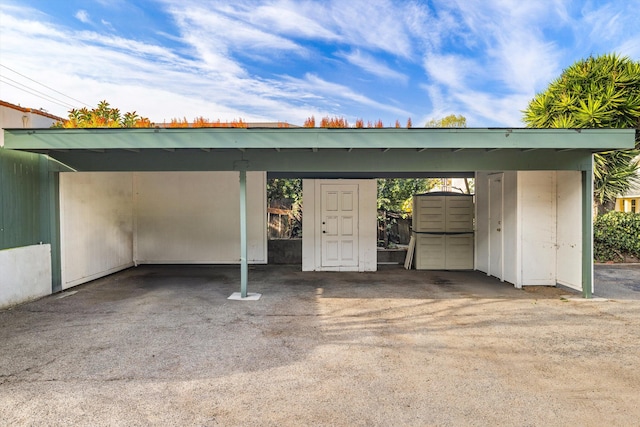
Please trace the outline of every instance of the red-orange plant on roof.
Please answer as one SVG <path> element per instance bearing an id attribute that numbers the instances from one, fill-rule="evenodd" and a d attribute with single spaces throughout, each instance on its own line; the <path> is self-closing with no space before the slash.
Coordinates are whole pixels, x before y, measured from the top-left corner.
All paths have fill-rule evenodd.
<path id="1" fill-rule="evenodd" d="M 401 126 L 399 120 L 396 120 L 395 123 L 395 128 L 401 128 Z"/>
<path id="2" fill-rule="evenodd" d="M 355 123 L 355 128 L 364 128 L 364 120 L 362 119 L 357 119 Z"/>
<path id="3" fill-rule="evenodd" d="M 316 117 L 312 116 L 308 118 L 304 121 L 303 127 L 308 128 L 314 128 L 315 126 L 315 118 Z"/>
<path id="4" fill-rule="evenodd" d="M 412 122 L 411 118 L 408 118 L 407 122 L 407 126 L 405 127 L 410 128 L 412 127 Z"/>
<path id="5" fill-rule="evenodd" d="M 183 119 L 176 118 L 172 118 L 169 123 L 168 126 L 170 128 L 185 128 L 189 127 L 189 123 L 186 118 L 185 116 Z"/>
<path id="6" fill-rule="evenodd" d="M 245 122 L 240 118 L 237 120 L 234 119 L 231 123 L 231 126 L 229 127 L 236 128 L 247 128 L 248 126 L 249 125 Z"/>
<path id="7" fill-rule="evenodd" d="M 342 117 L 336 117 L 328 118 L 330 117 L 325 117 L 321 119 L 320 127 L 325 128 L 347 128 L 348 124 L 347 120 Z"/>

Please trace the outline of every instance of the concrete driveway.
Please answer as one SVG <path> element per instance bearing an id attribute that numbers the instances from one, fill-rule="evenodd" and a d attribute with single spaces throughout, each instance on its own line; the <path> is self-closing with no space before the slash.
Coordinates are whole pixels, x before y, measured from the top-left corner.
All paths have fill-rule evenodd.
<path id="1" fill-rule="evenodd" d="M 476 272 L 420 272 L 388 267 L 376 273 L 301 273 L 298 267 L 257 267 L 250 270 L 250 291 L 264 293 L 261 300 L 253 302 L 226 300 L 240 281 L 237 267 L 139 267 L 0 313 L 0 425 L 126 425 L 269 426 L 332 425 L 336 426 L 459 425 L 634 425 L 640 417 L 640 300 L 585 300 L 556 288 L 517 289 Z"/>

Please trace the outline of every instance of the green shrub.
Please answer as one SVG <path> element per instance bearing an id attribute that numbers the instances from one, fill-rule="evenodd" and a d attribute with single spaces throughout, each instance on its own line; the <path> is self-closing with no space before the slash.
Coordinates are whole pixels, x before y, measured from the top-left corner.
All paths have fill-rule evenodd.
<path id="1" fill-rule="evenodd" d="M 619 262 L 624 260 L 624 257 L 630 255 L 640 259 L 640 214 L 611 211 L 597 217 L 594 222 L 594 257 L 597 262 L 615 261 Z"/>

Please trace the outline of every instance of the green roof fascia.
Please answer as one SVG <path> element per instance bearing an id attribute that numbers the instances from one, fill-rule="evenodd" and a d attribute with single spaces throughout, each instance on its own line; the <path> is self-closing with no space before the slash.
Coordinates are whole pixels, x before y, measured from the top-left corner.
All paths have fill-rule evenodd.
<path id="1" fill-rule="evenodd" d="M 235 148 L 239 149 L 334 148 L 358 148 L 471 149 L 475 148 L 496 149 L 587 149 L 595 151 L 633 148 L 635 141 L 635 129 L 485 129 L 473 128 L 453 129 L 431 128 L 358 128 L 325 129 L 321 128 L 157 128 L 101 128 L 97 129 L 5 129 L 5 148 L 23 150 L 123 149 Z"/>

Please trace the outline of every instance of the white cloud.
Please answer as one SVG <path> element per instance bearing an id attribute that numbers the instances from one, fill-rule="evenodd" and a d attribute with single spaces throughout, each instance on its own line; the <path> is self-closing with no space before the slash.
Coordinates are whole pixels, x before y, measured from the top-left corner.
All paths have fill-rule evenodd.
<path id="1" fill-rule="evenodd" d="M 83 23 L 88 24 L 92 23 L 88 12 L 85 10 L 80 9 L 75 13 L 74 17 Z"/>
<path id="2" fill-rule="evenodd" d="M 338 52 L 337 55 L 346 59 L 347 61 L 369 73 L 384 79 L 397 80 L 405 84 L 408 82 L 409 78 L 407 75 L 392 69 L 385 63 L 368 54 L 362 53 L 359 49 L 351 52 Z"/>
<path id="3" fill-rule="evenodd" d="M 424 60 L 424 66 L 428 74 L 437 82 L 450 88 L 457 89 L 465 88 L 467 84 L 467 76 L 479 68 L 479 64 L 476 64 L 471 60 L 455 55 L 443 55 L 433 54 L 427 56 Z"/>

